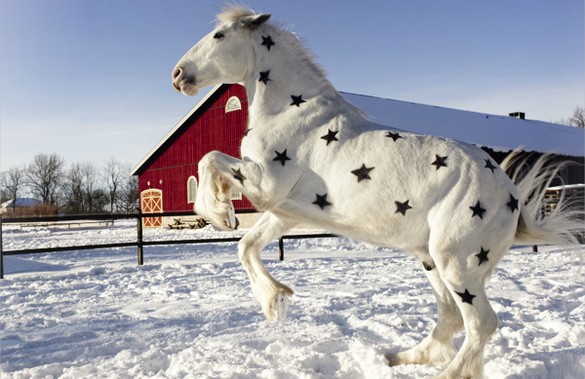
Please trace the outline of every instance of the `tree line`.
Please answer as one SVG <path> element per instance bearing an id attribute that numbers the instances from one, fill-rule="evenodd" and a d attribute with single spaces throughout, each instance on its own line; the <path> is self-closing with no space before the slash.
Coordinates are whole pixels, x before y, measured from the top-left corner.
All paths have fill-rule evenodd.
<path id="1" fill-rule="evenodd" d="M 37 154 L 29 164 L 11 168 L 1 173 L 0 182 L 0 203 L 8 200 L 29 197 L 39 200 L 42 204 L 36 212 L 42 214 L 52 214 L 61 213 L 70 214 L 101 213 L 105 212 L 127 213 L 134 212 L 137 204 L 138 196 L 138 181 L 136 177 L 130 175 L 131 166 L 112 157 L 101 166 L 97 166 L 90 162 L 73 163 L 67 167 L 64 159 L 56 154 Z"/>

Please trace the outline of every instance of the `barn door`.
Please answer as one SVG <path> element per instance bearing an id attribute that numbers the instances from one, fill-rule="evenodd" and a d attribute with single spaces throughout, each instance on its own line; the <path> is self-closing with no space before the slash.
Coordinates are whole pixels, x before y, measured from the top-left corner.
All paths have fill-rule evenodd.
<path id="1" fill-rule="evenodd" d="M 163 202 L 162 191 L 157 189 L 149 189 L 141 192 L 141 208 L 142 212 L 146 214 L 151 213 L 163 213 Z M 144 217 L 142 223 L 143 221 L 143 227 L 147 228 L 160 227 L 163 225 L 162 217 Z"/>

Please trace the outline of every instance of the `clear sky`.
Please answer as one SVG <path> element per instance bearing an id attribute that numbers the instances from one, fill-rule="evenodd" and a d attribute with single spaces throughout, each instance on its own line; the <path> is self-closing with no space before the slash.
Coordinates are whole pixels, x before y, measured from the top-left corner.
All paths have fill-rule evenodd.
<path id="1" fill-rule="evenodd" d="M 0 0 L 0 170 L 31 162 L 36 153 L 56 153 L 68 163 L 90 161 L 99 165 L 112 156 L 133 165 L 139 162 L 197 102 L 198 98 L 183 97 L 172 89 L 170 77 L 175 63 L 201 37 L 212 29 L 215 15 L 227 1 L 168 0 Z M 575 107 L 585 104 L 584 0 L 502 0 L 480 1 L 458 0 L 316 1 L 312 0 L 278 1 L 249 0 L 240 2 L 259 12 L 266 12 L 302 37 L 338 90 L 495 114 L 524 111 L 530 119 L 553 121 L 569 117 Z"/>

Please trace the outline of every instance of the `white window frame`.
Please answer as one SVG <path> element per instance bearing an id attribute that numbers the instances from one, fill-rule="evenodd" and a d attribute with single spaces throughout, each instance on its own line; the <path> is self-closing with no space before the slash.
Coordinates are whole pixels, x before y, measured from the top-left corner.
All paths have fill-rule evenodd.
<path id="1" fill-rule="evenodd" d="M 225 113 L 227 113 L 240 110 L 242 109 L 242 107 L 240 99 L 236 96 L 231 96 L 226 103 L 225 108 Z"/>
<path id="2" fill-rule="evenodd" d="M 194 204 L 196 199 L 196 194 L 198 186 L 198 182 L 196 177 L 194 176 L 190 176 L 187 181 L 187 203 L 190 204 Z M 194 183 L 194 192 L 192 189 L 190 184 Z"/>

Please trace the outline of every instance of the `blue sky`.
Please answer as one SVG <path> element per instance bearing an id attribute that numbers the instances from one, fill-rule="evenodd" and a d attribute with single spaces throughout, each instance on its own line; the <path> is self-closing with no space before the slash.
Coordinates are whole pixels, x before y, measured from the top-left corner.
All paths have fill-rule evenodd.
<path id="1" fill-rule="evenodd" d="M 212 29 L 215 15 L 227 1 L 146 0 L 0 0 L 0 170 L 27 163 L 38 153 L 57 153 L 69 163 L 87 161 L 100 165 L 111 156 L 134 165 L 197 103 L 198 98 L 183 97 L 171 88 L 170 74 L 176 62 L 201 37 Z M 329 78 L 338 90 L 495 114 L 524 111 L 528 118 L 550 121 L 569 117 L 576 106 L 585 104 L 584 2 L 580 0 L 516 0 L 470 1 L 466 0 L 340 1 L 251 1 L 241 2 L 259 12 L 266 12 L 301 36 L 329 74 Z"/>

